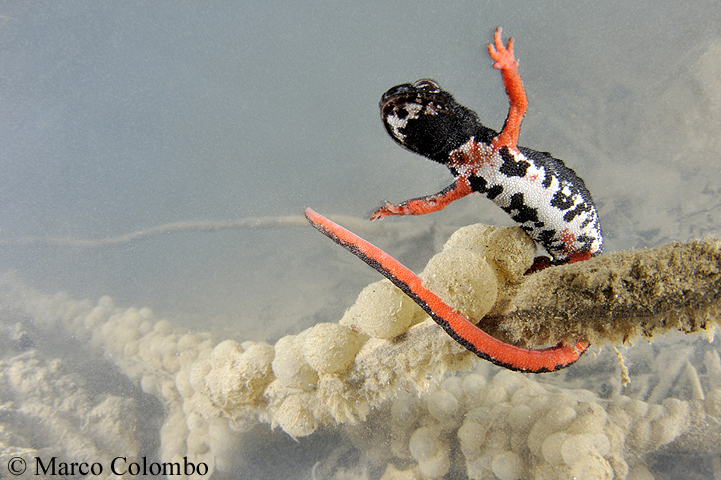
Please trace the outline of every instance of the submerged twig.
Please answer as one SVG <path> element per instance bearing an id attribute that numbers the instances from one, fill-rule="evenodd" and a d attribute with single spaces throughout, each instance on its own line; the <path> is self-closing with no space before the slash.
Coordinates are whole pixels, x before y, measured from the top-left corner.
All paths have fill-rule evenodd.
<path id="1" fill-rule="evenodd" d="M 625 342 L 640 337 L 650 337 L 673 329 L 688 333 L 712 330 L 718 322 L 721 299 L 721 239 L 709 238 L 685 243 L 674 243 L 650 249 L 612 253 L 583 262 L 547 269 L 529 276 L 504 302 L 498 302 L 495 310 L 481 321 L 480 326 L 495 335 L 532 346 L 585 339 L 592 343 Z"/>
<path id="2" fill-rule="evenodd" d="M 15 239 L 0 240 L 0 244 L 26 246 L 36 245 L 73 247 L 80 248 L 96 248 L 116 246 L 165 234 L 191 232 L 212 232 L 229 229 L 265 229 L 301 226 L 308 226 L 305 218 L 300 215 L 284 216 L 246 217 L 233 220 L 219 221 L 206 220 L 173 222 L 146 229 L 142 229 L 118 236 L 100 239 L 85 239 L 36 236 L 28 236 Z M 343 215 L 334 215 L 330 217 L 347 224 L 353 225 L 353 228 L 366 232 L 374 232 L 380 230 L 380 227 L 365 220 Z"/>

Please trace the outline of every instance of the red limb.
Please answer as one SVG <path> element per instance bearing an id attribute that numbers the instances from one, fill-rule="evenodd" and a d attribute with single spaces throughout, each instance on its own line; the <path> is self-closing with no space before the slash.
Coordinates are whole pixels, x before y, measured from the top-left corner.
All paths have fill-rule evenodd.
<path id="1" fill-rule="evenodd" d="M 551 260 L 548 256 L 539 256 L 534 258 L 533 264 L 526 271 L 523 275 L 529 275 L 545 269 L 552 266 L 553 264 Z"/>
<path id="2" fill-rule="evenodd" d="M 587 251 L 583 252 L 578 252 L 570 253 L 569 256 L 569 260 L 565 263 L 569 264 L 581 261 L 585 261 L 591 259 L 592 257 L 592 253 Z"/>
<path id="3" fill-rule="evenodd" d="M 450 186 L 438 193 L 405 201 L 399 204 L 392 204 L 386 201 L 385 205 L 373 213 L 370 220 L 375 220 L 394 215 L 420 215 L 441 210 L 454 201 L 469 195 L 472 191 L 469 183 L 467 179 L 459 176 L 454 183 Z"/>
<path id="4" fill-rule="evenodd" d="M 547 256 L 534 257 L 534 262 L 525 273 L 525 275 L 532 274 L 554 265 L 551 259 Z M 567 260 L 561 264 L 569 264 L 581 261 L 585 261 L 592 258 L 591 252 L 577 252 L 569 254 Z"/>
<path id="5" fill-rule="evenodd" d="M 579 342 L 573 347 L 560 344 L 549 348 L 534 350 L 517 347 L 498 340 L 478 328 L 422 285 L 420 278 L 392 257 L 368 242 L 308 208 L 304 215 L 315 228 L 354 254 L 387 278 L 411 298 L 456 341 L 480 357 L 509 369 L 525 372 L 538 373 L 554 371 L 564 368 L 574 363 L 588 347 L 588 342 Z"/>
<path id="6" fill-rule="evenodd" d="M 493 67 L 502 71 L 503 81 L 510 104 L 509 112 L 503 130 L 492 142 L 493 149 L 497 150 L 505 146 L 516 151 L 521 122 L 526 112 L 528 103 L 521 79 L 517 69 L 518 64 L 514 57 L 514 41 L 511 37 L 508 42 L 508 47 L 504 47 L 501 36 L 502 28 L 498 26 L 494 38 L 494 44 L 488 44 L 488 52 L 495 62 Z"/>

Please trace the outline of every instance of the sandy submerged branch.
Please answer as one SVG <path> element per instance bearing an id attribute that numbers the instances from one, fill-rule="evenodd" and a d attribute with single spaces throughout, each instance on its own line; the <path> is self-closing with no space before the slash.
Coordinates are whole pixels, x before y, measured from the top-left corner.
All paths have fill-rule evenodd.
<path id="1" fill-rule="evenodd" d="M 620 343 L 642 337 L 648 338 L 673 330 L 689 333 L 711 330 L 718 324 L 719 302 L 721 298 L 721 239 L 710 238 L 684 243 L 675 243 L 651 249 L 614 253 L 579 263 L 548 269 L 527 277 L 522 284 L 502 301 L 497 303 L 493 312 L 484 318 L 479 326 L 531 347 L 560 341 L 570 342 L 578 336 L 596 344 L 609 342 Z"/>
<path id="2" fill-rule="evenodd" d="M 646 469 L 638 457 L 662 448 L 702 453 L 721 442 L 721 371 L 718 352 L 710 351 L 704 374 L 689 365 L 679 377 L 698 385 L 692 398 L 624 397 L 619 381 L 609 398 L 601 399 L 588 385 L 565 388 L 542 383 L 547 377 L 501 371 L 482 361 L 452 340 L 399 290 L 385 280 L 368 285 L 338 323 L 322 323 L 296 335 L 283 336 L 274 346 L 263 342 L 214 341 L 210 334 L 177 332 L 167 320 L 157 320 L 149 309 L 118 308 L 108 296 L 94 304 L 36 292 L 9 274 L 0 280 L 0 312 L 4 317 L 29 321 L 40 331 L 65 333 L 105 356 L 131 380 L 164 404 L 166 419 L 160 431 L 162 461 L 176 461 L 185 457 L 221 471 L 240 467 L 238 454 L 258 423 L 276 426 L 298 439 L 323 428 L 339 428 L 349 442 L 380 461 L 411 466 L 403 478 L 436 478 L 449 472 L 452 459 L 462 459 L 469 478 L 570 478 L 578 472 L 587 472 L 586 478 L 644 478 L 630 474 Z M 584 337 L 600 344 L 653 336 L 671 330 L 690 332 L 708 330 L 717 323 L 720 253 L 717 239 L 616 254 L 524 277 L 536 251 L 532 241 L 518 228 L 471 225 L 456 232 L 421 274 L 425 285 L 472 320 L 483 316 L 484 328 L 530 344 Z M 373 445 L 391 445 L 381 452 Z"/>

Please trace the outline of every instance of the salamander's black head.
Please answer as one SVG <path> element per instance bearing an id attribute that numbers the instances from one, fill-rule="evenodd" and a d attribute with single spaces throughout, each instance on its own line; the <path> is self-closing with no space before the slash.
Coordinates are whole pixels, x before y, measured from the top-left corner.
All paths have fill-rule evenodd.
<path id="1" fill-rule="evenodd" d="M 428 79 L 421 79 L 412 84 L 404 84 L 396 86 L 384 93 L 380 102 L 381 118 L 388 133 L 402 146 L 407 149 L 441 163 L 446 163 L 451 152 L 468 141 L 473 135 L 480 142 L 489 143 L 496 133 L 482 125 L 474 112 L 457 103 L 451 94 L 441 89 L 437 83 Z"/>

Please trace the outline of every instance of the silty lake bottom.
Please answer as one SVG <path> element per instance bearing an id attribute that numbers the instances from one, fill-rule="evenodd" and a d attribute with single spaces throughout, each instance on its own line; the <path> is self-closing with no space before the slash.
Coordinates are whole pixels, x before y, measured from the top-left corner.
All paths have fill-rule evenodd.
<path id="1" fill-rule="evenodd" d="M 6 274 L 0 282 L 5 357 L 2 363 L 7 438 L 1 460 L 10 467 L 18 463 L 53 465 L 56 459 L 90 464 L 117 474 L 118 459 L 138 470 L 151 458 L 149 472 L 176 475 L 197 471 L 216 478 L 270 478 L 302 469 L 301 478 L 654 478 L 686 474 L 715 475 L 721 434 L 721 357 L 712 333 L 718 321 L 718 299 L 694 315 L 707 330 L 704 336 L 667 333 L 628 349 L 623 367 L 612 348 L 596 348 L 571 367 L 554 374 L 532 375 L 512 372 L 478 359 L 447 336 L 405 295 L 385 280 L 369 285 L 339 323 L 322 322 L 296 335 L 286 335 L 274 343 L 227 340 L 217 342 L 210 333 L 175 333 L 169 321 L 156 319 L 149 308 L 118 308 L 108 295 L 94 303 L 70 299 L 66 294 L 45 295 L 23 284 L 15 275 Z M 469 237 L 477 240 L 478 225 L 454 233 L 440 257 L 460 254 L 471 260 Z M 423 276 L 459 275 L 453 269 L 429 267 Z M 89 372 L 84 364 L 88 356 L 109 360 Z M 73 353 L 59 351 L 56 339 L 65 338 Z M 284 462 L 268 462 L 269 455 Z"/>
<path id="2" fill-rule="evenodd" d="M 279 10 L 250 6 L 218 8 L 67 5 L 35 7 L 9 3 L 1 13 L 4 85 L 2 211 L 2 287 L 2 470 L 12 457 L 100 463 L 107 475 L 113 458 L 208 465 L 213 478 L 718 478 L 719 343 L 702 337 L 670 334 L 620 348 L 632 382 L 623 388 L 617 357 L 609 345 L 594 347 L 576 365 L 559 373 L 529 376 L 508 372 L 467 355 L 433 324 L 418 323 L 398 342 L 359 339 L 338 324 L 363 288 L 379 279 L 376 273 L 305 225 L 171 234 L 104 248 L 60 246 L 53 239 L 104 239 L 172 222 L 300 215 L 305 207 L 362 220 L 385 199 L 396 201 L 436 191 L 451 182 L 446 170 L 402 151 L 388 139 L 378 119 L 377 100 L 389 86 L 431 76 L 495 129 L 502 125 L 507 106 L 498 72 L 491 68 L 483 50 L 497 24 L 513 37 L 530 104 L 519 143 L 561 157 L 587 182 L 601 213 L 609 253 L 719 235 L 719 158 L 721 50 L 713 6 L 667 3 L 653 8 L 579 5 L 540 9 L 472 4 L 362 7 L 344 13 L 331 5 Z M 353 224 L 352 228 L 419 272 L 457 229 L 470 224 L 511 225 L 507 216 L 484 198 L 467 198 L 432 216 Z M 409 325 L 421 319 L 398 298 Z M 384 284 L 376 284 L 377 295 L 393 295 Z"/>

